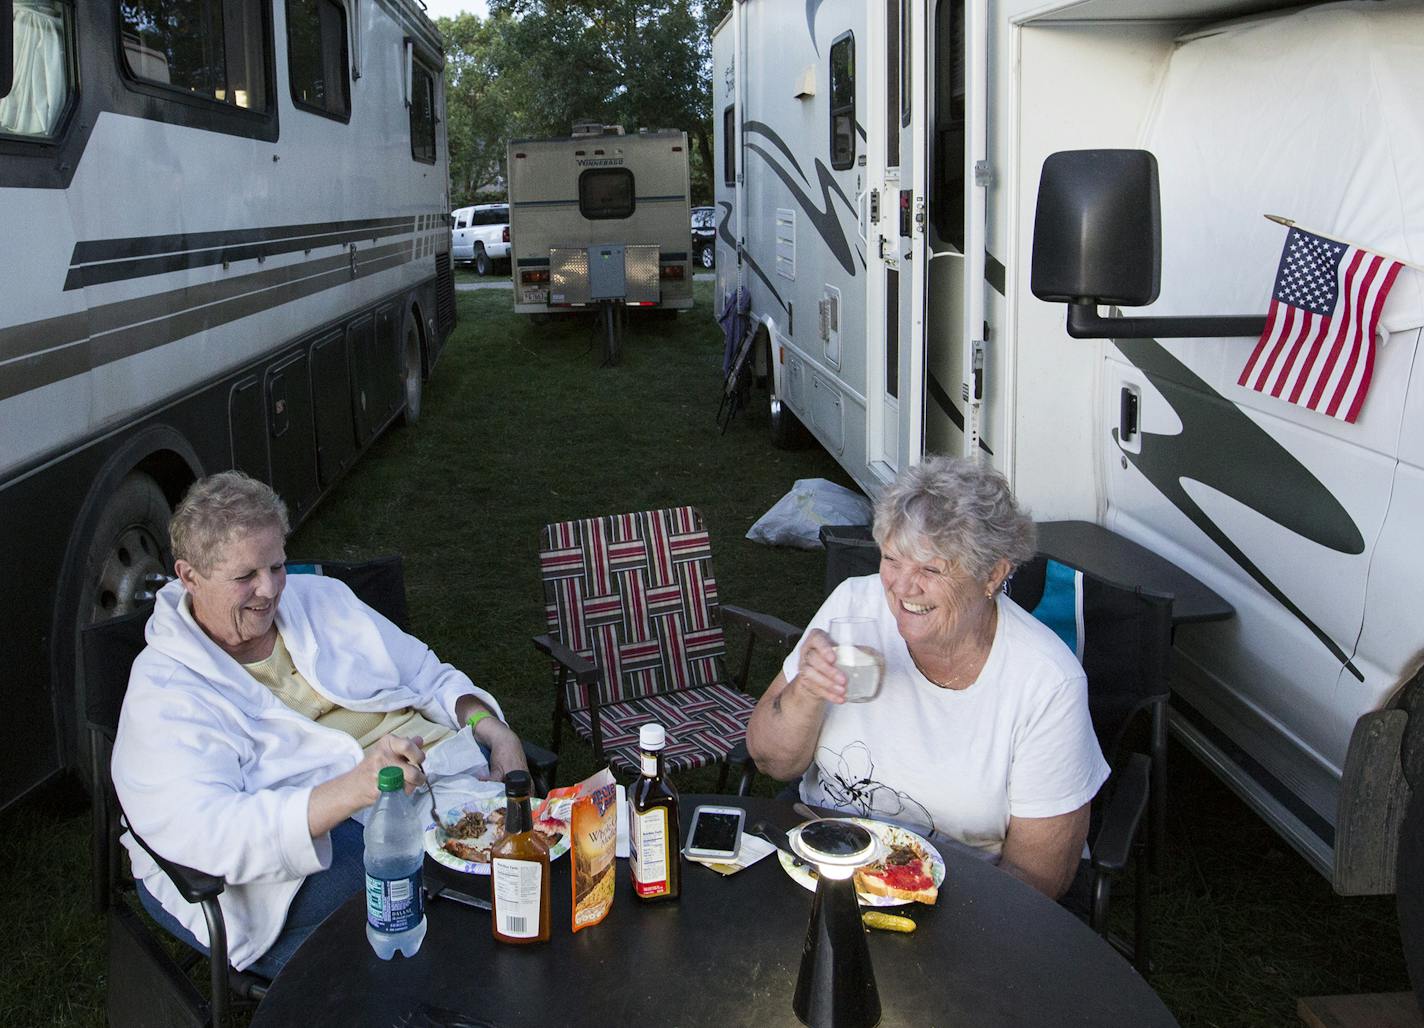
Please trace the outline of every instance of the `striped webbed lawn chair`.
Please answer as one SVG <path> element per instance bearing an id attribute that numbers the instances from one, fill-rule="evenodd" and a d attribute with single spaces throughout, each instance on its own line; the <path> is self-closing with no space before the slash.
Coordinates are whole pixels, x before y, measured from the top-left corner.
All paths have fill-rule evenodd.
<path id="1" fill-rule="evenodd" d="M 620 776 L 637 775 L 639 765 L 638 728 L 653 721 L 666 728 L 665 765 L 674 772 L 722 762 L 718 790 L 724 790 L 730 766 L 741 768 L 739 791 L 745 793 L 755 770 L 745 748 L 746 725 L 756 700 L 745 692 L 753 645 L 758 638 L 789 652 L 802 630 L 778 619 L 719 602 L 708 536 L 699 513 L 690 506 L 562 522 L 545 526 L 541 534 L 540 559 L 548 632 L 533 639 L 536 647 L 553 659 L 555 690 L 553 749 L 558 752 L 565 719 Z M 745 627 L 748 644 L 736 680 L 726 673 L 723 622 Z"/>

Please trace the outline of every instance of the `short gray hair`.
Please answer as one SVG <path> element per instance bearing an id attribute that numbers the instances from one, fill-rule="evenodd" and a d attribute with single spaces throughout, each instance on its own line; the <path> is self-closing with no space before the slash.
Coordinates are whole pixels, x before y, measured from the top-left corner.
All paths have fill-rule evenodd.
<path id="1" fill-rule="evenodd" d="M 1034 557 L 1036 550 L 1036 527 L 1030 516 L 1019 507 L 1005 478 L 993 469 L 970 459 L 937 455 L 903 470 L 875 503 L 874 536 L 882 550 L 888 546 L 914 560 L 943 559 L 981 581 L 987 580 L 998 560 L 1007 560 L 1012 569 Z"/>
<path id="2" fill-rule="evenodd" d="M 272 527 L 278 528 L 284 538 L 290 532 L 286 505 L 269 486 L 239 471 L 226 471 L 198 480 L 192 485 L 174 513 L 169 528 L 172 551 L 175 559 L 184 560 L 206 574 L 220 561 L 223 549 L 238 537 Z"/>

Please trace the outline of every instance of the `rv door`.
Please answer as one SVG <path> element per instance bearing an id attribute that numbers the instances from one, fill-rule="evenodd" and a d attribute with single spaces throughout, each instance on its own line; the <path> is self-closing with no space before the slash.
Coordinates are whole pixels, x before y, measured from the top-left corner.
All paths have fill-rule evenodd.
<path id="1" fill-rule="evenodd" d="M 924 265 L 923 141 L 913 113 L 922 102 L 922 48 L 911 41 L 923 39 L 923 6 L 906 0 L 875 0 L 870 10 L 869 31 L 862 62 L 867 110 L 859 120 L 866 128 L 866 183 L 868 188 L 866 430 L 867 463 L 873 474 L 887 483 L 904 464 L 918 459 L 922 444 L 922 381 L 923 283 L 917 273 Z"/>

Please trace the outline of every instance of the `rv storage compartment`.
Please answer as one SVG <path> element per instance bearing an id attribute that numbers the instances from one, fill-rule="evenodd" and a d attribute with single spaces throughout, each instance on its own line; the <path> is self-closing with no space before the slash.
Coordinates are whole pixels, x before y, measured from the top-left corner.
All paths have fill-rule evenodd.
<path id="1" fill-rule="evenodd" d="M 624 246 L 614 244 L 590 247 L 588 259 L 588 296 L 592 301 L 623 300 L 627 294 Z"/>
<path id="2" fill-rule="evenodd" d="M 590 285 L 588 251 L 582 248 L 554 248 L 549 251 L 550 289 L 548 302 L 550 306 L 564 306 L 586 304 L 590 302 Z"/>
<path id="3" fill-rule="evenodd" d="M 660 302 L 660 247 L 656 245 L 628 245 L 625 249 L 625 274 L 627 290 L 626 299 L 629 304 L 655 305 Z"/>

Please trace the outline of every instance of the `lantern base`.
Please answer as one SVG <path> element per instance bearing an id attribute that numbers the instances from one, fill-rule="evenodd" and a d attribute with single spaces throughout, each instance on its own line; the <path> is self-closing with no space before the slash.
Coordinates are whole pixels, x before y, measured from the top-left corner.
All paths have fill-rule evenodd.
<path id="1" fill-rule="evenodd" d="M 801 1022 L 811 1028 L 873 1028 L 881 1019 L 881 1006 L 852 877 L 835 880 L 822 873 L 819 877 L 793 1001 L 793 1010 Z"/>

